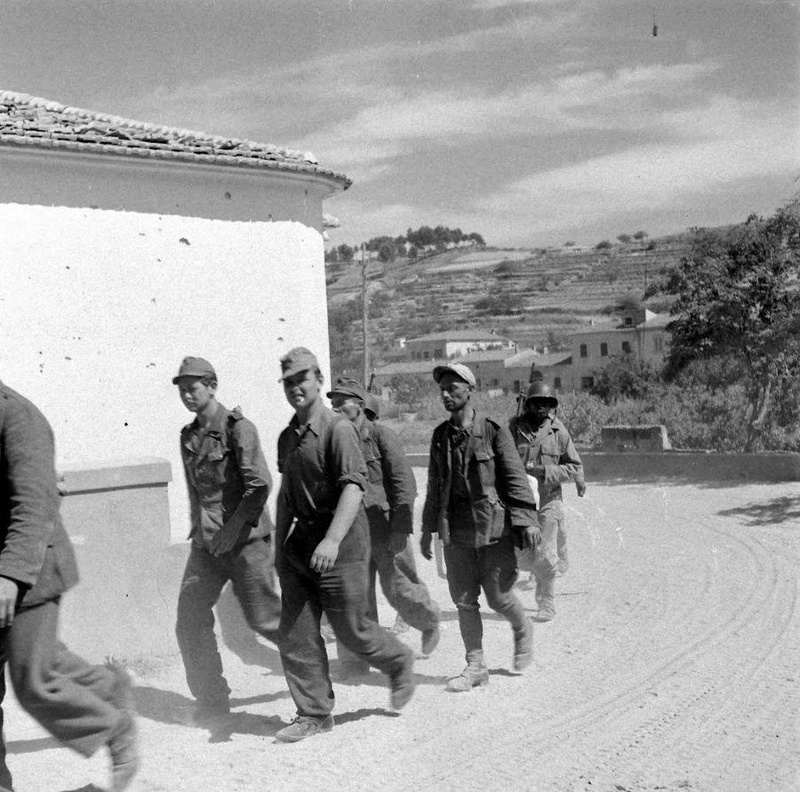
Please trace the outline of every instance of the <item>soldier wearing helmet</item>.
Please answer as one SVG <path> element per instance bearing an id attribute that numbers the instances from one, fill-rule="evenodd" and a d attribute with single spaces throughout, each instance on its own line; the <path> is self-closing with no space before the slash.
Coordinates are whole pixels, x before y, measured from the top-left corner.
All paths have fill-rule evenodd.
<path id="1" fill-rule="evenodd" d="M 554 599 L 555 576 L 559 566 L 558 540 L 563 528 L 564 518 L 561 483 L 575 481 L 580 495 L 584 491 L 582 463 L 566 427 L 553 415 L 558 403 L 556 395 L 542 379 L 532 381 L 525 394 L 521 415 L 512 419 L 510 423 L 511 432 L 528 474 L 536 478 L 540 496 L 538 517 L 542 540 L 538 548 L 520 554 L 520 567 L 529 570 L 536 587 L 536 600 L 539 609 L 536 620 L 542 622 L 551 621 L 555 616 Z"/>

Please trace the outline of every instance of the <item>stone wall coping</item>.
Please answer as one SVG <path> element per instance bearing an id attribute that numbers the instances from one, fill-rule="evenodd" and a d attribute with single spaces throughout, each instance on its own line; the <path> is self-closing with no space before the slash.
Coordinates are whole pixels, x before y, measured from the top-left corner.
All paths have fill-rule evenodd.
<path id="1" fill-rule="evenodd" d="M 74 463 L 62 466 L 59 471 L 59 490 L 63 496 L 90 492 L 143 487 L 166 486 L 172 479 L 171 465 L 168 460 L 158 457 L 139 457 L 124 459 Z"/>

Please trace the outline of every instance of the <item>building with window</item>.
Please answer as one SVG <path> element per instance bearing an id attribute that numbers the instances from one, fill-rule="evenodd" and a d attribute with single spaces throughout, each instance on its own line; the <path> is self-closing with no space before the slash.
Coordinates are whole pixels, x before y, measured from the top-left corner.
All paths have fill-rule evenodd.
<path id="1" fill-rule="evenodd" d="M 557 392 L 567 392 L 576 389 L 572 372 L 572 354 L 567 351 L 549 353 L 545 352 L 540 353 L 534 349 L 525 349 L 506 359 L 505 364 L 505 391 L 517 393 L 528 384 L 533 371 L 540 374 L 546 383 Z"/>
<path id="2" fill-rule="evenodd" d="M 408 359 L 413 361 L 442 360 L 466 355 L 473 352 L 489 350 L 507 350 L 516 351 L 516 343 L 512 340 L 498 335 L 492 331 L 464 330 L 466 331 L 444 331 L 406 340 L 403 345 Z"/>
<path id="3" fill-rule="evenodd" d="M 572 369 L 573 387 L 577 390 L 590 390 L 597 375 L 614 356 L 634 355 L 639 359 L 647 361 L 657 367 L 662 365 L 668 348 L 669 336 L 666 327 L 670 320 L 669 315 L 663 315 L 641 308 L 624 312 L 619 320 L 596 324 L 572 334 Z"/>

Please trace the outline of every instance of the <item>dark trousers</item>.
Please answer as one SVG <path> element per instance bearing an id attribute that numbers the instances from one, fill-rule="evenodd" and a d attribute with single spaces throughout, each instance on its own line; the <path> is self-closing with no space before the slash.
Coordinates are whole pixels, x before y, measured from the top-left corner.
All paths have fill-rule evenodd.
<path id="1" fill-rule="evenodd" d="M 480 592 L 482 588 L 490 607 L 503 616 L 511 623 L 516 638 L 528 630 L 524 608 L 514 590 L 518 572 L 514 547 L 510 537 L 505 537 L 494 543 L 480 548 L 446 545 L 444 550 L 450 594 L 458 612 L 460 631 L 465 646 L 467 662 L 472 664 L 483 663 L 482 641 L 483 633 L 479 601 Z"/>
<path id="2" fill-rule="evenodd" d="M 396 554 L 390 550 L 388 534 L 377 536 L 373 533 L 368 585 L 368 617 L 374 621 L 378 622 L 378 612 L 376 588 L 376 579 L 380 581 L 381 590 L 391 606 L 409 626 L 421 631 L 432 629 L 440 622 L 440 610 L 438 604 L 431 599 L 427 586 L 418 578 L 411 536 L 403 552 Z M 358 660 L 340 643 L 338 649 L 339 659 L 349 663 Z"/>
<path id="3" fill-rule="evenodd" d="M 51 734 L 63 743 L 84 756 L 90 756 L 100 747 L 108 743 L 116 729 L 121 725 L 124 715 L 112 702 L 115 677 L 110 668 L 90 664 L 67 649 L 57 638 L 58 599 L 18 611 L 11 626 L 0 630 L 0 704 L 5 696 L 5 678 L 2 667 L 7 662 L 14 691 L 23 709 Z M 5 745 L 3 740 L 0 767 L 0 785 L 11 788 L 11 779 L 5 764 Z"/>
<path id="4" fill-rule="evenodd" d="M 328 658 L 320 631 L 321 615 L 325 613 L 338 640 L 361 659 L 391 677 L 398 675 L 411 660 L 412 651 L 367 616 L 367 586 L 368 558 L 338 560 L 331 571 L 319 574 L 309 567 L 310 552 L 294 552 L 291 544 L 283 550 L 279 571 L 282 595 L 281 634 L 280 651 L 287 683 L 299 716 L 326 717 L 334 707 L 334 694 L 329 675 Z"/>
<path id="5" fill-rule="evenodd" d="M 273 561 L 272 540 L 258 539 L 238 547 L 219 557 L 214 557 L 205 549 L 193 543 L 185 570 L 178 599 L 176 633 L 184 665 L 188 687 L 199 703 L 209 705 L 226 705 L 229 699 L 230 689 L 224 676 L 214 629 L 215 618 L 212 610 L 227 582 L 231 581 L 234 593 L 241 605 L 247 622 L 254 631 L 273 642 L 277 642 L 280 617 L 280 598 L 277 592 Z"/>

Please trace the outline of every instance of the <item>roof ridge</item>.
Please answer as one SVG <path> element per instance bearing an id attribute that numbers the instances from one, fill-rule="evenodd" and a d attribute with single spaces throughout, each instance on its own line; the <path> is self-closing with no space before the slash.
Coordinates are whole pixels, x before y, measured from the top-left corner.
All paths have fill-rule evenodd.
<path id="1" fill-rule="evenodd" d="M 282 162 L 290 170 L 302 169 L 344 182 L 345 190 L 352 182 L 343 174 L 321 168 L 313 153 L 258 142 L 247 139 L 206 133 L 201 131 L 152 123 L 67 105 L 41 97 L 19 92 L 0 90 L 0 141 L 52 146 L 69 143 L 103 148 L 116 153 L 160 152 L 180 159 L 186 157 L 214 159 L 227 164 L 233 157 L 244 164 L 262 164 L 266 161 L 274 162 L 273 167 L 280 167 Z"/>

